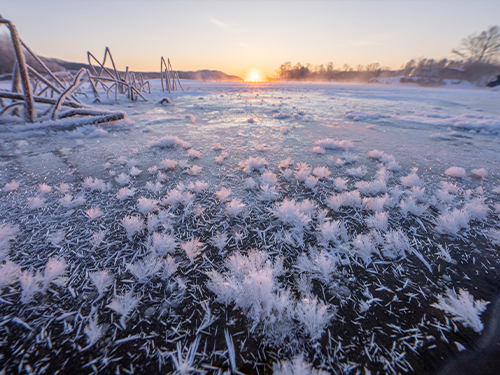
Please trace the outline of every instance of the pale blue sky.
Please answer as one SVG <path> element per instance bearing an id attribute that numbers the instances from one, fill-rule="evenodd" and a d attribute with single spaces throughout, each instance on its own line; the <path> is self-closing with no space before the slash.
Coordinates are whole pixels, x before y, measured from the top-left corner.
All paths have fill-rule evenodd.
<path id="1" fill-rule="evenodd" d="M 376 62 L 395 69 L 414 57 L 446 58 L 463 37 L 500 23 L 500 1 L 423 1 L 376 1 L 209 1 L 65 0 L 0 0 L 0 14 L 15 23 L 23 40 L 41 55 L 82 62 L 86 60 L 88 50 L 101 59 L 105 46 L 109 46 L 118 65 L 122 69 L 127 65 L 133 70 L 159 70 L 160 56 L 170 57 L 174 69 L 184 70 L 215 69 L 242 76 L 250 67 L 259 67 L 270 75 L 285 61 L 316 64 L 332 62 L 339 68 L 346 62 L 352 66 Z"/>

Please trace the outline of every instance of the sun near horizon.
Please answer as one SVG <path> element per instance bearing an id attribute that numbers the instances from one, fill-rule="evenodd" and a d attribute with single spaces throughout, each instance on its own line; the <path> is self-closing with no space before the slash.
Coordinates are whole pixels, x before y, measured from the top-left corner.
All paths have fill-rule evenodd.
<path id="1" fill-rule="evenodd" d="M 267 80 L 266 76 L 262 70 L 256 67 L 253 67 L 246 72 L 245 76 L 244 81 L 250 83 L 255 83 L 266 82 Z"/>

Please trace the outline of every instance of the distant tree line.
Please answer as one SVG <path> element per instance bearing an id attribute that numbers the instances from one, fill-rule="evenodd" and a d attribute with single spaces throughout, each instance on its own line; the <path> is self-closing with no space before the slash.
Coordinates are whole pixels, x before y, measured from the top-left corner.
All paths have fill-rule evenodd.
<path id="1" fill-rule="evenodd" d="M 313 66 L 310 64 L 302 65 L 300 62 L 293 65 L 289 62 L 284 62 L 277 71 L 277 78 L 283 80 L 296 80 L 319 81 L 354 81 L 352 80 L 367 81 L 376 78 L 384 71 L 391 70 L 388 68 L 381 68 L 379 63 L 368 64 L 367 66 L 358 65 L 355 69 L 345 63 L 342 68 L 336 69 L 332 62 L 327 63 L 326 66 L 322 64 L 321 65 Z"/>
<path id="2" fill-rule="evenodd" d="M 492 26 L 478 34 L 472 34 L 462 40 L 458 48 L 451 50 L 456 59 L 448 59 L 436 60 L 429 58 L 411 59 L 399 69 L 394 70 L 386 67 L 381 67 L 379 63 L 372 63 L 365 66 L 358 65 L 354 68 L 345 63 L 341 68 L 336 68 L 332 62 L 315 66 L 298 63 L 294 65 L 290 62 L 283 63 L 276 72 L 277 80 L 329 81 L 375 82 L 380 78 L 397 77 L 402 75 L 401 82 L 412 82 L 424 85 L 442 85 L 444 79 L 459 80 L 465 80 L 480 85 L 484 85 L 500 73 L 500 27 Z"/>

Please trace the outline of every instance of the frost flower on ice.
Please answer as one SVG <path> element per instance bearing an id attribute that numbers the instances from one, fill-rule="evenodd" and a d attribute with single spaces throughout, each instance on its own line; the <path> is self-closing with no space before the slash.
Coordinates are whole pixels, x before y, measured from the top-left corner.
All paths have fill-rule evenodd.
<path id="1" fill-rule="evenodd" d="M 310 204 L 311 202 L 307 199 L 301 202 L 295 202 L 295 200 L 290 200 L 286 197 L 283 202 L 277 203 L 275 207 L 272 210 L 273 213 L 283 224 L 293 226 L 299 228 L 303 228 L 309 225 L 312 219 L 312 215 L 314 212 L 314 208 L 311 209 Z"/>
<path id="2" fill-rule="evenodd" d="M 307 297 L 299 301 L 296 308 L 296 314 L 297 318 L 312 341 L 315 341 L 320 339 L 324 331 L 325 327 L 329 324 L 335 313 L 335 310 L 331 311 L 329 307 L 322 301 L 315 298 Z"/>
<path id="3" fill-rule="evenodd" d="M 304 182 L 309 176 L 311 172 L 311 170 L 310 166 L 305 163 L 300 162 L 298 163 L 297 164 L 297 171 L 294 173 L 297 180 Z"/>
<path id="4" fill-rule="evenodd" d="M 367 170 L 365 166 L 361 166 L 357 168 L 351 168 L 346 170 L 346 173 L 351 176 L 360 178 L 364 176 L 367 172 Z"/>
<path id="5" fill-rule="evenodd" d="M 160 162 L 160 167 L 166 170 L 171 170 L 176 168 L 177 162 L 173 160 L 166 158 Z"/>
<path id="6" fill-rule="evenodd" d="M 89 323 L 84 329 L 84 333 L 86 334 L 87 338 L 87 347 L 83 349 L 85 349 L 89 348 L 95 344 L 103 335 L 105 330 L 103 326 L 98 325 L 98 319 L 97 314 L 93 314 L 91 318 L 89 319 Z"/>
<path id="7" fill-rule="evenodd" d="M 166 258 L 163 262 L 163 270 L 161 276 L 162 279 L 164 280 L 168 279 L 176 272 L 178 268 L 178 264 L 176 263 L 174 258 L 169 254 L 168 254 Z"/>
<path id="8" fill-rule="evenodd" d="M 4 223 L 0 225 L 0 262 L 2 262 L 7 256 L 10 249 L 10 241 L 12 241 L 16 238 L 19 233 L 19 229 L 17 225 L 13 225 L 9 223 Z"/>
<path id="9" fill-rule="evenodd" d="M 380 151 L 375 149 L 368 152 L 368 157 L 373 158 L 371 159 L 381 160 L 381 158 L 385 155 L 383 151 Z"/>
<path id="10" fill-rule="evenodd" d="M 47 194 L 51 192 L 52 191 L 52 187 L 44 183 L 40 184 L 39 185 L 39 190 L 41 194 Z"/>
<path id="11" fill-rule="evenodd" d="M 173 207 L 177 206 L 183 203 L 184 201 L 184 197 L 182 191 L 178 189 L 172 189 L 167 195 L 166 197 L 162 199 L 162 204 L 165 205 L 169 205 Z"/>
<path id="12" fill-rule="evenodd" d="M 308 189 L 313 190 L 314 190 L 316 186 L 319 181 L 319 179 L 311 175 L 312 176 L 309 176 L 305 179 L 304 184 Z"/>
<path id="13" fill-rule="evenodd" d="M 65 194 L 68 193 L 71 187 L 71 185 L 66 183 L 60 183 L 60 185 L 55 189 L 59 191 L 59 193 Z"/>
<path id="14" fill-rule="evenodd" d="M 388 224 L 389 212 L 385 211 L 381 212 L 374 212 L 376 213 L 372 216 L 368 217 L 365 218 L 365 222 L 368 227 L 371 228 L 377 229 L 382 231 L 386 231 L 387 230 Z"/>
<path id="15" fill-rule="evenodd" d="M 222 164 L 225 159 L 229 156 L 229 153 L 226 151 L 222 151 L 220 155 L 215 157 L 214 160 L 216 164 Z"/>
<path id="16" fill-rule="evenodd" d="M 253 320 L 255 325 L 266 316 L 270 316 L 276 297 L 276 292 L 278 287 L 276 279 L 281 273 L 281 265 L 277 260 L 274 265 L 268 259 L 267 253 L 257 250 L 250 250 L 247 255 L 243 255 L 238 251 L 225 260 L 225 265 L 228 270 L 228 274 L 221 274 L 215 270 L 207 273 L 210 279 L 207 285 L 208 288 L 217 295 L 218 301 L 226 305 L 233 302 L 246 313 L 249 318 Z"/>
<path id="17" fill-rule="evenodd" d="M 282 169 L 286 169 L 290 166 L 294 164 L 294 161 L 289 157 L 288 157 L 285 159 L 280 161 L 278 165 L 279 168 Z"/>
<path id="18" fill-rule="evenodd" d="M 48 238 L 49 242 L 54 246 L 57 246 L 65 239 L 66 233 L 64 230 L 59 230 L 49 235 Z"/>
<path id="19" fill-rule="evenodd" d="M 313 169 L 312 173 L 317 177 L 320 179 L 325 179 L 329 177 L 330 173 L 329 169 L 326 167 L 317 167 Z"/>
<path id="20" fill-rule="evenodd" d="M 324 250 L 319 251 L 314 247 L 309 247 L 309 255 L 302 253 L 297 259 L 295 266 L 299 273 L 304 273 L 313 279 L 317 279 L 326 284 L 330 284 L 332 279 L 332 274 L 338 273 L 338 267 L 339 259 L 328 252 Z"/>
<path id="21" fill-rule="evenodd" d="M 201 155 L 201 153 L 200 152 L 193 149 L 189 149 L 191 150 L 188 150 L 188 155 L 192 160 L 195 159 L 199 159 Z"/>
<path id="22" fill-rule="evenodd" d="M 343 158 L 346 164 L 351 164 L 355 163 L 357 159 L 356 156 L 355 156 L 350 153 L 346 151 L 342 154 L 342 158 Z"/>
<path id="23" fill-rule="evenodd" d="M 284 169 L 281 174 L 281 176 L 286 180 L 290 182 L 293 176 L 293 171 L 290 169 Z"/>
<path id="24" fill-rule="evenodd" d="M 73 198 L 73 196 L 69 194 L 65 194 L 64 197 L 63 197 L 58 200 L 60 204 L 64 207 L 69 208 L 73 208 L 79 206 L 84 205 L 86 201 L 85 196 L 81 194 Z"/>
<path id="25" fill-rule="evenodd" d="M 324 148 L 319 146 L 315 146 L 314 148 L 313 146 L 312 152 L 316 154 L 325 154 L 325 150 Z"/>
<path id="26" fill-rule="evenodd" d="M 212 150 L 217 151 L 219 151 L 223 149 L 223 147 L 221 143 L 219 142 L 217 142 L 212 145 Z"/>
<path id="27" fill-rule="evenodd" d="M 117 199 L 121 200 L 125 200 L 134 196 L 136 190 L 137 189 L 133 188 L 130 189 L 125 187 L 120 189 L 119 190 L 116 195 Z"/>
<path id="28" fill-rule="evenodd" d="M 400 228 L 399 230 L 392 230 L 388 231 L 385 235 L 385 242 L 383 246 L 383 252 L 384 256 L 391 259 L 400 258 L 405 258 L 407 253 L 412 252 L 412 248 L 407 237 Z"/>
<path id="29" fill-rule="evenodd" d="M 231 189 L 229 189 L 222 187 L 221 190 L 215 192 L 220 202 L 224 202 L 231 194 L 232 193 Z"/>
<path id="30" fill-rule="evenodd" d="M 370 264 L 372 260 L 372 255 L 379 253 L 376 247 L 376 243 L 370 234 L 359 234 L 352 240 L 351 244 L 353 248 L 355 255 L 361 259 L 366 266 Z"/>
<path id="31" fill-rule="evenodd" d="M 41 208 L 45 206 L 46 199 L 39 196 L 37 197 L 29 197 L 28 200 L 28 208 L 32 209 L 32 210 Z"/>
<path id="32" fill-rule="evenodd" d="M 121 222 L 124 227 L 126 230 L 127 234 L 127 238 L 131 241 L 134 234 L 140 232 L 144 229 L 145 225 L 144 224 L 144 220 L 138 216 L 137 216 L 128 215 L 123 218 Z"/>
<path id="33" fill-rule="evenodd" d="M 263 173 L 260 180 L 261 181 L 261 185 L 267 185 L 270 187 L 272 187 L 276 185 L 278 181 L 277 178 L 276 174 L 268 170 Z"/>
<path id="34" fill-rule="evenodd" d="M 158 193 L 162 190 L 163 186 L 158 180 L 156 183 L 153 183 L 149 181 L 147 181 L 145 187 L 150 192 L 158 194 Z"/>
<path id="35" fill-rule="evenodd" d="M 333 180 L 335 190 L 341 192 L 347 189 L 347 184 L 348 180 L 343 179 L 340 177 L 338 177 Z"/>
<path id="36" fill-rule="evenodd" d="M 91 177 L 86 177 L 83 184 L 81 185 L 85 188 L 87 188 L 93 191 L 100 190 L 98 191 L 105 192 L 107 189 L 107 187 L 103 180 L 98 179 L 94 179 Z"/>
<path id="37" fill-rule="evenodd" d="M 92 221 L 102 216 L 103 214 L 103 213 L 99 206 L 97 206 L 85 211 L 90 221 Z"/>
<path id="38" fill-rule="evenodd" d="M 316 141 L 316 145 L 325 149 L 350 149 L 354 147 L 353 143 L 349 141 L 345 140 L 333 140 L 328 138 Z"/>
<path id="39" fill-rule="evenodd" d="M 42 291 L 45 291 L 51 283 L 61 286 L 65 284 L 67 280 L 67 277 L 65 277 L 67 264 L 64 258 L 58 259 L 54 258 L 50 258 L 47 263 L 45 269 L 42 284 Z"/>
<path id="40" fill-rule="evenodd" d="M 196 176 L 201 172 L 202 168 L 201 166 L 195 165 L 186 171 L 186 173 L 192 176 Z M 180 166 L 180 163 L 179 164 Z"/>
<path id="41" fill-rule="evenodd" d="M 484 327 L 480 319 L 480 314 L 484 311 L 489 303 L 483 300 L 478 300 L 474 301 L 474 297 L 466 291 L 460 288 L 458 296 L 455 291 L 451 289 L 448 289 L 445 296 L 438 295 L 438 302 L 431 305 L 436 308 L 444 311 L 452 316 L 452 320 L 460 322 L 466 327 L 471 327 L 477 332 L 481 332 Z"/>
<path id="42" fill-rule="evenodd" d="M 123 171 L 119 176 L 114 179 L 122 186 L 127 185 L 130 181 L 130 177 L 126 174 Z"/>
<path id="43" fill-rule="evenodd" d="M 465 209 L 456 209 L 456 208 L 452 211 L 447 211 L 443 213 L 436 218 L 436 224 L 437 224 L 435 228 L 438 233 L 456 235 L 460 229 L 467 228 L 469 227 L 469 215 Z"/>
<path id="44" fill-rule="evenodd" d="M 54 284 L 62 287 L 67 282 L 67 277 L 65 277 L 67 264 L 64 258 L 59 259 L 51 258 L 47 261 L 43 275 L 38 271 L 34 274 L 27 270 L 26 270 L 18 276 L 22 287 L 21 300 L 24 303 L 29 303 L 37 292 L 43 293 L 47 290 L 50 284 Z"/>
<path id="45" fill-rule="evenodd" d="M 386 181 L 380 178 L 370 182 L 366 181 L 359 181 L 355 183 L 355 186 L 362 194 L 367 195 L 375 195 L 379 193 L 384 193 L 388 190 L 387 189 Z"/>
<path id="46" fill-rule="evenodd" d="M 198 180 L 193 183 L 192 181 L 187 187 L 188 189 L 197 193 L 198 195 L 207 189 L 208 189 L 209 185 L 209 184 L 203 181 Z"/>
<path id="47" fill-rule="evenodd" d="M 262 158 L 258 157 L 251 157 L 245 161 L 239 162 L 239 167 L 247 174 L 251 174 L 254 170 L 260 172 L 258 173 L 263 173 L 264 171 L 265 166 L 268 164 L 266 160 Z"/>
<path id="48" fill-rule="evenodd" d="M 89 273 L 89 277 L 92 282 L 93 282 L 99 294 L 99 297 L 102 297 L 107 288 L 113 283 L 113 276 L 109 274 L 107 270 L 100 270 L 102 271 L 98 271 Z"/>
<path id="49" fill-rule="evenodd" d="M 7 261 L 6 263 L 0 265 L 0 293 L 3 288 L 12 284 L 17 281 L 18 278 L 21 273 L 21 267 L 11 261 Z"/>
<path id="50" fill-rule="evenodd" d="M 177 244 L 175 237 L 164 233 L 154 232 L 152 236 L 152 243 L 150 247 L 154 254 L 164 256 L 170 253 L 174 254 Z"/>
<path id="51" fill-rule="evenodd" d="M 14 191 L 18 189 L 20 185 L 17 181 L 13 180 L 9 183 L 6 183 L 3 189 L 4 192 L 9 192 Z"/>
<path id="52" fill-rule="evenodd" d="M 222 252 L 228 241 L 228 237 L 226 233 L 222 233 L 218 232 L 211 238 L 210 243 L 218 249 L 220 253 Z"/>
<path id="53" fill-rule="evenodd" d="M 484 168 L 481 168 L 477 169 L 472 169 L 472 171 L 471 171 L 473 175 L 480 178 L 485 179 L 488 174 L 487 170 Z"/>
<path id="54" fill-rule="evenodd" d="M 138 211 L 142 213 L 146 217 L 148 213 L 153 212 L 158 210 L 157 202 L 153 199 L 149 199 L 144 197 L 142 197 L 138 199 Z"/>
<path id="55" fill-rule="evenodd" d="M 132 290 L 122 295 L 115 295 L 111 303 L 106 306 L 113 310 L 117 313 L 121 315 L 120 323 L 125 330 L 126 328 L 126 321 L 129 315 L 138 305 L 140 301 L 139 297 L 133 295 L 133 290 Z"/>
<path id="56" fill-rule="evenodd" d="M 328 247 L 330 243 L 332 243 L 337 246 L 348 242 L 348 238 L 347 231 L 343 223 L 339 220 L 335 220 L 331 221 L 326 221 L 321 225 L 319 226 L 317 235 L 319 243 L 324 247 Z"/>
<path id="57" fill-rule="evenodd" d="M 450 177 L 461 178 L 465 178 L 466 176 L 466 172 L 464 168 L 454 166 L 449 168 L 445 171 L 445 174 Z"/>
<path id="58" fill-rule="evenodd" d="M 137 168 L 138 167 L 133 166 L 129 171 L 130 175 L 135 176 L 139 175 L 139 174 L 143 171 Z"/>
<path id="59" fill-rule="evenodd" d="M 187 142 L 185 142 L 181 139 L 175 136 L 166 136 L 154 141 L 150 142 L 150 147 L 156 147 L 165 148 L 178 146 L 186 148 L 190 148 L 188 147 L 183 147 L 185 146 Z"/>
<path id="60" fill-rule="evenodd" d="M 417 172 L 417 168 L 413 168 L 412 172 L 408 175 L 401 178 L 402 185 L 405 187 L 409 187 L 416 186 L 420 187 L 422 186 L 422 182 L 416 172 Z"/>
<path id="61" fill-rule="evenodd" d="M 241 214 L 246 205 L 242 204 L 240 199 L 233 199 L 228 203 L 226 205 L 226 210 L 225 208 L 226 215 L 230 217 L 230 218 L 234 218 Z"/>
<path id="62" fill-rule="evenodd" d="M 330 196 L 326 199 L 326 204 L 334 211 L 338 211 L 342 207 L 359 207 L 362 201 L 361 200 L 359 191 L 353 190 L 355 191 L 345 192 L 336 195 L 334 194 Z"/>
<path id="63" fill-rule="evenodd" d="M 273 364 L 273 375 L 328 375 L 328 372 L 322 370 L 318 370 L 313 368 L 312 364 L 306 362 L 303 358 L 303 354 L 295 358 L 290 361 L 282 361 Z"/>
<path id="64" fill-rule="evenodd" d="M 134 275 L 139 283 L 143 284 L 149 281 L 149 279 L 155 276 L 162 267 L 164 265 L 156 257 L 150 257 L 145 259 L 136 261 L 135 263 L 126 265 L 127 269 Z"/>
<path id="65" fill-rule="evenodd" d="M 257 183 L 255 181 L 252 177 L 249 177 L 245 179 L 244 182 L 245 189 L 250 190 L 252 190 L 256 188 L 257 187 Z"/>
<path id="66" fill-rule="evenodd" d="M 486 220 L 488 215 L 489 209 L 488 205 L 484 203 L 485 198 L 475 198 L 464 204 L 464 208 L 470 219 L 475 220 Z"/>
<path id="67" fill-rule="evenodd" d="M 19 280 L 22 288 L 21 297 L 21 302 L 25 304 L 31 302 L 35 294 L 41 291 L 41 287 L 39 283 L 42 279 L 42 275 L 38 272 L 34 275 L 26 269 L 19 276 Z"/>
<path id="68" fill-rule="evenodd" d="M 428 207 L 420 204 L 417 204 L 415 200 L 411 196 L 400 202 L 400 206 L 401 210 L 404 215 L 407 215 L 408 212 L 418 217 L 422 216 L 426 211 Z"/>
<path id="69" fill-rule="evenodd" d="M 195 237 L 190 240 L 182 243 L 181 247 L 185 252 L 190 261 L 190 263 L 193 263 L 196 257 L 198 257 L 201 253 L 201 246 L 203 245 L 200 241 L 199 243 L 199 238 Z"/>

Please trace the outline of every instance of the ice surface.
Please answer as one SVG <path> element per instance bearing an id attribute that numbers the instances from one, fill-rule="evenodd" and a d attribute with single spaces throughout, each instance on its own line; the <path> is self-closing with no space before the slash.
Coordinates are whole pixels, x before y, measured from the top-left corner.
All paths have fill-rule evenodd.
<path id="1" fill-rule="evenodd" d="M 45 354 L 54 363 L 52 373 L 61 365 L 47 347 L 77 360 L 79 365 L 116 373 L 117 365 L 111 356 L 119 357 L 121 369 L 132 367 L 145 373 L 144 363 L 152 363 L 152 371 L 199 371 L 247 369 L 318 372 L 317 367 L 331 372 L 400 373 L 425 369 L 433 344 L 440 357 L 449 356 L 458 340 L 468 346 L 483 323 L 472 312 L 469 295 L 448 293 L 454 287 L 473 291 L 477 302 L 496 298 L 489 282 L 500 278 L 498 270 L 500 181 L 500 111 L 497 92 L 475 89 L 432 89 L 379 85 L 307 84 L 259 84 L 183 82 L 188 91 L 169 94 L 170 104 L 157 104 L 165 95 L 155 80 L 147 102 L 81 99 L 89 105 L 127 112 L 127 120 L 93 127 L 70 122 L 26 125 L 9 118 L 0 118 L 0 277 L 3 317 L 0 330 L 15 353 L 35 353 L 27 364 L 38 371 L 43 367 Z M 453 320 L 465 323 L 455 328 Z"/>

